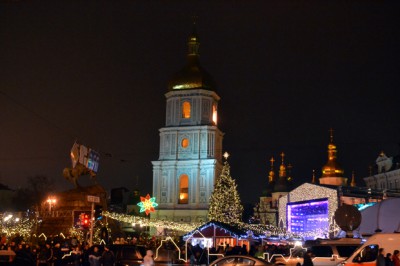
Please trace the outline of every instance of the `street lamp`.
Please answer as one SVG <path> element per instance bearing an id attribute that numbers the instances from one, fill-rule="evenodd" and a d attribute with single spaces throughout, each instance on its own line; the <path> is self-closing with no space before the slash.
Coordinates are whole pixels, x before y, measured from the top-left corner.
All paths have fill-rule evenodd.
<path id="1" fill-rule="evenodd" d="M 50 213 L 52 211 L 52 207 L 56 204 L 57 201 L 55 197 L 51 197 L 50 195 L 46 201 L 49 205 L 49 209 Z"/>

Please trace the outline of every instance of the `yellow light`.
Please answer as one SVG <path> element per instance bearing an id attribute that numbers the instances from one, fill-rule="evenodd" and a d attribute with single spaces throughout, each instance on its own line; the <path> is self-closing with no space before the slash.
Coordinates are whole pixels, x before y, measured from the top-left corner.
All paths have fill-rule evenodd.
<path id="1" fill-rule="evenodd" d="M 217 110 L 215 105 L 214 104 L 213 109 L 212 119 L 215 125 L 217 125 Z"/>
<path id="2" fill-rule="evenodd" d="M 55 204 L 57 202 L 56 198 L 50 197 L 49 197 L 46 202 L 50 204 Z"/>
<path id="3" fill-rule="evenodd" d="M 171 241 L 178 251 L 178 259 L 183 261 L 186 262 L 187 262 L 187 258 L 186 260 L 181 258 L 181 251 L 177 244 L 174 241 L 169 235 L 166 239 L 162 240 L 161 240 L 160 244 L 156 250 L 156 253 L 155 258 L 156 260 L 158 256 L 158 252 L 160 248 L 161 248 L 164 242 Z"/>

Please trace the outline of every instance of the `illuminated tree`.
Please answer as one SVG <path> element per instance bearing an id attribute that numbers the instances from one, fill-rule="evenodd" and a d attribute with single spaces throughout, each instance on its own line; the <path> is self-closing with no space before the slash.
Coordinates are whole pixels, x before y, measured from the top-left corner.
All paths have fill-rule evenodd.
<path id="1" fill-rule="evenodd" d="M 236 224 L 242 221 L 243 206 L 242 206 L 236 183 L 232 178 L 230 174 L 230 167 L 229 162 L 225 161 L 221 174 L 217 179 L 214 188 L 213 192 L 210 199 L 210 204 L 208 216 L 209 220 L 221 222 L 229 224 Z M 226 152 L 224 156 L 227 159 L 228 156 Z"/>

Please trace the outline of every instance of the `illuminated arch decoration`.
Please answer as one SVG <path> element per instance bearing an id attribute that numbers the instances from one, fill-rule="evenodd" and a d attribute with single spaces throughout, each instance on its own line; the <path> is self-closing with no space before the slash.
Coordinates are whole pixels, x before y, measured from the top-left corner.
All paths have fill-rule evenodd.
<path id="1" fill-rule="evenodd" d="M 47 241 L 47 236 L 43 233 L 42 233 L 37 237 L 39 238 L 44 237 L 44 240 Z"/>
<path id="2" fill-rule="evenodd" d="M 178 251 L 178 259 L 183 261 L 186 262 L 187 262 L 187 259 L 186 260 L 181 258 L 181 251 L 180 249 L 173 239 L 169 236 L 166 239 L 162 240 L 161 240 L 160 244 L 157 248 L 155 254 L 156 252 L 155 257 L 156 260 L 158 256 L 158 252 L 159 250 L 162 246 L 164 242 L 168 242 L 168 241 L 172 242 L 177 249 Z M 187 254 L 186 257 L 187 258 Z"/>
<path id="3" fill-rule="evenodd" d="M 185 262 L 189 261 L 188 260 L 187 256 L 188 252 L 187 248 L 189 240 L 190 241 L 193 237 L 194 239 L 193 235 L 197 234 L 196 233 L 200 234 L 204 241 L 207 241 L 208 237 L 207 239 L 200 231 L 196 229 L 195 231 L 191 232 L 191 235 L 186 239 L 185 244 Z M 209 246 L 207 244 L 207 255 L 209 259 L 209 256 L 220 256 L 224 257 L 224 254 L 217 254 L 219 253 L 214 254 L 210 254 L 209 250 Z"/>
<path id="4" fill-rule="evenodd" d="M 271 261 L 275 258 L 281 258 L 286 262 L 290 261 L 288 260 L 295 258 L 292 256 L 294 250 L 299 248 L 305 250 L 303 251 L 308 251 L 306 250 L 308 249 L 303 247 L 301 242 L 299 240 L 297 243 L 296 241 L 294 247 L 289 249 L 290 253 L 289 257 L 285 258 L 282 254 L 274 254 L 270 256 L 270 254 L 266 252 L 267 253 L 263 253 L 264 256 L 263 259 L 271 263 L 272 263 Z M 302 259 L 303 261 L 302 257 L 300 260 L 299 258 L 299 261 L 302 265 Z"/>
<path id="5" fill-rule="evenodd" d="M 142 201 L 137 204 L 140 208 L 140 213 L 145 212 L 148 216 L 150 212 L 154 212 L 155 211 L 155 207 L 156 207 L 159 205 L 155 202 L 156 198 L 154 197 L 150 197 L 149 193 L 148 195 L 147 193 L 146 197 L 140 197 L 141 200 Z"/>
<path id="6" fill-rule="evenodd" d="M 63 255 L 62 258 L 62 259 L 66 259 L 64 258 L 68 257 L 72 256 L 73 251 L 70 251 L 70 252 Z"/>

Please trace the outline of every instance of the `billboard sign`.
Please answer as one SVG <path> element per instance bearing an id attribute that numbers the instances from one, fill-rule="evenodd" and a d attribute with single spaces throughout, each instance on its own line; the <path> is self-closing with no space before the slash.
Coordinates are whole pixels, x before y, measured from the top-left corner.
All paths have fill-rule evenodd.
<path id="1" fill-rule="evenodd" d="M 90 170 L 96 173 L 97 173 L 99 165 L 100 154 L 96 151 L 83 145 L 76 142 L 75 142 L 72 147 L 70 155 L 71 156 L 72 168 L 75 168 L 78 163 L 82 164 L 83 165 Z"/>

